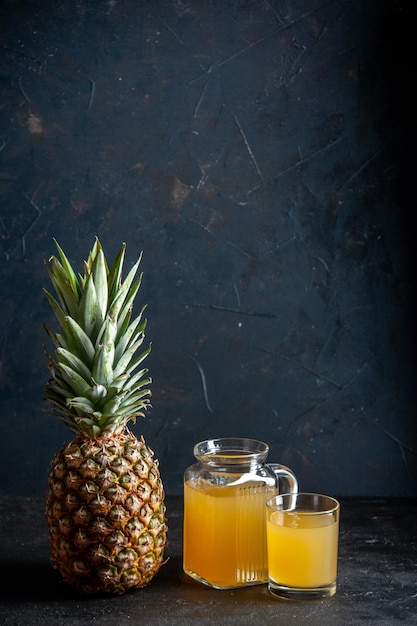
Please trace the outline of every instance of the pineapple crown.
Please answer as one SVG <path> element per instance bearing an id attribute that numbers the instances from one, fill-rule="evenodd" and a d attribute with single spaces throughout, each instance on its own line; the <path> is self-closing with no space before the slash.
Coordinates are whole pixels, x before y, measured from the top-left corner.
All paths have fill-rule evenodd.
<path id="1" fill-rule="evenodd" d="M 138 351 L 144 340 L 144 333 L 147 321 L 143 317 L 146 304 L 137 316 L 132 319 L 133 304 L 142 280 L 142 273 L 135 279 L 143 252 L 123 281 L 122 274 L 126 245 L 123 244 L 112 265 L 109 269 L 100 241 L 97 237 L 84 266 L 84 275 L 75 273 L 67 257 L 55 239 L 59 259 L 52 255 L 48 273 L 56 294 L 56 298 L 43 288 L 60 328 L 60 332 L 54 332 L 45 324 L 45 329 L 55 346 L 54 357 L 46 351 L 51 378 L 45 386 L 45 398 L 75 434 L 83 437 L 96 438 L 106 434 L 117 434 L 123 431 L 130 419 L 135 422 L 137 416 L 143 416 L 150 403 L 151 392 L 147 386 L 152 382 L 150 377 L 146 377 L 147 369 L 136 370 L 151 350 L 151 344 L 143 351 Z"/>

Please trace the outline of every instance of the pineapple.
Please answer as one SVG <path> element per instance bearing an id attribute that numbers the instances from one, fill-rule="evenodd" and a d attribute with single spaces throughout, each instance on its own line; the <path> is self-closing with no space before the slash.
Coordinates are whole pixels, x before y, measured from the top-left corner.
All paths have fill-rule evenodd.
<path id="1" fill-rule="evenodd" d="M 64 444 L 52 459 L 48 477 L 46 508 L 52 563 L 69 585 L 83 592 L 118 594 L 147 585 L 162 565 L 167 533 L 163 487 L 157 461 L 142 437 L 138 439 L 128 429 L 129 420 L 133 422 L 150 406 L 149 378 L 146 369 L 138 369 L 151 350 L 151 345 L 137 353 L 144 340 L 146 321 L 143 317 L 145 305 L 136 317 L 132 317 L 133 304 L 141 283 L 142 274 L 135 278 L 143 253 L 124 279 L 122 273 L 125 251 L 123 244 L 111 267 L 107 263 L 100 241 L 97 237 L 84 266 L 84 275 L 76 275 L 67 257 L 57 242 L 58 258 L 52 255 L 48 271 L 56 296 L 44 290 L 60 328 L 60 333 L 44 326 L 56 349 L 52 355 L 46 351 L 51 377 L 45 387 L 45 397 L 74 435 L 73 441 Z"/>

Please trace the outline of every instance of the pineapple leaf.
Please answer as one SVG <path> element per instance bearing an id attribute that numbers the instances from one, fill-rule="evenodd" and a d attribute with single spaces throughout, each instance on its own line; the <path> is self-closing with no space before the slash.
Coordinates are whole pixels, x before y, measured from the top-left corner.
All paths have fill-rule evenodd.
<path id="1" fill-rule="evenodd" d="M 65 339 L 64 336 L 58 333 L 54 333 L 46 324 L 43 324 L 43 326 L 53 343 L 55 347 L 66 347 L 67 344 Z"/>
<path id="2" fill-rule="evenodd" d="M 90 252 L 86 261 L 84 261 L 84 274 L 85 272 L 84 278 L 91 274 L 94 261 L 96 257 L 99 250 L 102 249 L 101 245 L 97 237 L 96 237 L 92 248 Z"/>
<path id="3" fill-rule="evenodd" d="M 102 413 L 105 414 L 113 414 L 118 413 L 118 410 L 123 396 L 121 395 L 117 395 L 110 400 L 109 400 L 105 403 L 102 409 Z"/>
<path id="4" fill-rule="evenodd" d="M 139 356 L 137 361 L 133 366 L 133 358 L 141 344 L 142 344 L 144 340 L 144 336 L 142 333 L 126 350 L 117 362 L 117 364 L 115 360 L 114 373 L 114 377 L 117 378 L 121 374 L 125 372 L 129 374 L 133 371 L 140 362 L 150 353 L 151 349 L 151 343 L 148 347 L 146 351 Z"/>
<path id="5" fill-rule="evenodd" d="M 100 241 L 96 236 L 92 249 L 89 254 L 88 263 L 89 270 L 91 271 L 95 260 L 99 251 L 103 249 L 102 248 Z"/>
<path id="6" fill-rule="evenodd" d="M 101 311 L 101 322 L 105 319 L 107 311 L 109 293 L 108 295 L 108 287 L 107 276 L 108 272 L 106 260 L 102 249 L 100 245 L 94 261 L 92 270 L 92 274 L 96 291 L 97 302 Z"/>
<path id="7" fill-rule="evenodd" d="M 110 385 L 113 379 L 114 344 L 110 343 L 105 344 L 100 344 L 96 350 L 92 368 L 92 377 L 97 383 L 107 387 Z"/>
<path id="8" fill-rule="evenodd" d="M 97 407 L 102 400 L 108 396 L 108 392 L 105 386 L 99 384 L 94 381 L 94 385 L 90 388 L 86 395 L 87 395 L 88 399 L 92 401 Z"/>
<path id="9" fill-rule="evenodd" d="M 86 380 L 87 382 L 91 380 L 92 377 L 91 372 L 82 360 L 76 355 L 65 348 L 59 347 L 56 351 L 57 356 L 61 362 L 65 363 Z"/>
<path id="10" fill-rule="evenodd" d="M 62 309 L 54 297 L 44 288 L 43 291 L 45 294 L 51 307 L 56 318 L 61 328 L 64 326 L 65 322 L 65 315 Z"/>
<path id="11" fill-rule="evenodd" d="M 96 348 L 102 343 L 115 343 L 116 338 L 117 334 L 117 323 L 109 316 L 107 316 L 102 325 L 99 332 L 98 336 L 96 340 L 95 347 Z"/>
<path id="12" fill-rule="evenodd" d="M 48 274 L 53 285 L 64 312 L 69 315 L 76 315 L 78 307 L 78 294 L 73 291 L 67 278 L 63 267 L 56 257 L 53 256 L 50 258 L 51 268 L 48 268 Z"/>
<path id="13" fill-rule="evenodd" d="M 56 239 L 54 239 L 55 244 L 57 248 L 64 272 L 69 284 L 72 291 L 77 297 L 77 301 L 79 301 L 80 293 L 80 289 L 77 277 L 67 257 L 62 249 L 58 243 Z"/>
<path id="14" fill-rule="evenodd" d="M 86 280 L 80 301 L 78 321 L 79 324 L 91 339 L 94 341 L 94 338 L 98 331 L 98 323 L 102 322 L 101 311 L 92 273 L 90 274 Z"/>
<path id="15" fill-rule="evenodd" d="M 130 374 L 138 367 L 149 354 L 150 353 L 152 348 L 152 344 L 149 344 L 148 348 L 137 356 L 136 358 L 132 359 L 126 371 Z"/>
<path id="16" fill-rule="evenodd" d="M 142 402 L 149 403 L 149 400 L 142 400 L 146 397 L 150 397 L 151 393 L 149 389 L 145 389 L 137 392 L 126 398 L 120 405 L 120 409 L 125 410 L 134 410 L 134 408 L 140 406 Z"/>
<path id="17" fill-rule="evenodd" d="M 149 371 L 145 368 L 132 375 L 129 379 L 124 386 L 124 390 L 129 390 L 136 387 L 136 385 L 142 386 L 145 384 L 149 384 L 153 381 L 149 376 L 147 379 L 143 379 L 143 376 Z"/>
<path id="18" fill-rule="evenodd" d="M 116 349 L 115 359 L 117 363 L 118 362 L 126 350 L 129 345 L 136 340 L 138 336 L 144 336 L 144 329 L 146 326 L 146 320 L 143 320 L 138 329 L 137 327 L 141 321 L 142 313 L 141 314 L 136 318 L 134 320 L 120 337 L 119 341 L 117 342 Z"/>
<path id="19" fill-rule="evenodd" d="M 127 373 L 123 373 L 113 379 L 111 387 L 110 386 L 109 391 L 114 388 L 118 391 L 119 391 L 123 388 L 124 388 L 126 382 L 129 378 L 129 374 Z"/>
<path id="20" fill-rule="evenodd" d="M 58 367 L 64 379 L 73 391 L 73 395 L 78 396 L 85 396 L 90 388 L 90 384 L 79 374 L 69 366 L 64 363 L 58 363 Z"/>
<path id="21" fill-rule="evenodd" d="M 126 319 L 130 320 L 131 315 L 133 307 L 133 303 L 141 284 L 143 274 L 141 274 L 132 286 L 118 315 L 119 337 L 125 326 L 125 321 Z"/>
<path id="22" fill-rule="evenodd" d="M 57 401 L 53 400 L 55 399 L 48 398 L 48 400 L 54 408 L 55 412 L 59 414 L 65 423 L 66 423 L 71 426 L 73 422 L 74 418 L 74 412 L 68 409 L 65 409 L 62 404 Z"/>
<path id="23" fill-rule="evenodd" d="M 74 424 L 74 419 L 68 424 L 73 432 L 76 434 L 81 434 L 88 437 L 93 438 L 99 437 L 102 434 L 103 430 L 99 425 L 97 425 L 96 421 L 89 418 L 83 417 L 79 417 Z"/>
<path id="24" fill-rule="evenodd" d="M 68 399 L 67 404 L 68 408 L 74 408 L 82 415 L 93 415 L 95 411 L 95 407 L 87 398 L 83 397 L 75 397 Z"/>
<path id="25" fill-rule="evenodd" d="M 111 302 L 108 313 L 112 318 L 117 319 L 122 308 L 129 293 L 130 288 L 134 278 L 138 269 L 141 258 L 134 264 L 134 265 L 126 277 L 118 291 L 113 301 Z"/>
<path id="26" fill-rule="evenodd" d="M 91 366 L 95 353 L 94 346 L 91 340 L 87 334 L 72 317 L 66 315 L 65 322 L 66 322 L 65 333 L 69 349 L 78 355 L 82 359 L 84 360 L 87 366 Z"/>
<path id="27" fill-rule="evenodd" d="M 107 280 L 108 282 L 108 292 L 109 302 L 113 302 L 120 288 L 122 280 L 122 272 L 125 255 L 126 244 L 123 243 L 112 266 L 109 271 Z"/>
<path id="28" fill-rule="evenodd" d="M 73 392 L 68 385 L 64 381 L 50 380 L 47 384 L 45 389 L 47 398 L 54 401 L 61 406 L 66 406 L 66 400 L 73 395 Z"/>

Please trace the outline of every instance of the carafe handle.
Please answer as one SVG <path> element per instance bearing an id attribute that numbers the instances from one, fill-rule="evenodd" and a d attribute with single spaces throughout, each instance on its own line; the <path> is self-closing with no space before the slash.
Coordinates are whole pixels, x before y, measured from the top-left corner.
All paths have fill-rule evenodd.
<path id="1" fill-rule="evenodd" d="M 272 471 L 276 477 L 276 481 L 278 489 L 278 493 L 298 493 L 298 482 L 293 472 L 287 466 L 275 463 L 268 463 L 266 464 Z M 280 484 L 283 479 L 288 484 L 290 490 L 282 489 Z"/>

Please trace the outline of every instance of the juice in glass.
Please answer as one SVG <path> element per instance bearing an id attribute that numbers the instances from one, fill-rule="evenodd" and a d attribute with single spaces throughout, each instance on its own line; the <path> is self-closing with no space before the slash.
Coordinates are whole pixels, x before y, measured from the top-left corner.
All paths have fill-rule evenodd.
<path id="1" fill-rule="evenodd" d="M 265 505 L 266 499 L 277 493 L 277 488 L 269 485 L 248 482 L 242 485 L 215 485 L 198 481 L 186 481 L 184 485 L 184 571 L 194 578 L 213 587 L 220 588 L 229 588 L 266 582 L 268 578 L 266 540 Z"/>
<path id="2" fill-rule="evenodd" d="M 298 494 L 298 496 L 279 496 L 272 501 L 286 499 L 293 502 L 292 510 L 279 510 L 267 504 L 267 539 L 269 582 L 269 587 L 272 592 L 282 597 L 304 598 L 316 596 L 321 597 L 334 595 L 336 588 L 339 518 L 339 505 L 334 499 L 314 494 Z M 328 500 L 323 504 L 323 497 Z M 310 498 L 311 502 L 307 501 L 306 497 Z"/>

